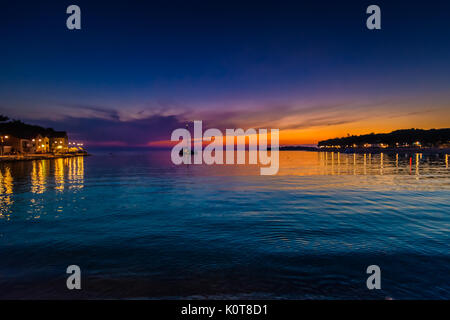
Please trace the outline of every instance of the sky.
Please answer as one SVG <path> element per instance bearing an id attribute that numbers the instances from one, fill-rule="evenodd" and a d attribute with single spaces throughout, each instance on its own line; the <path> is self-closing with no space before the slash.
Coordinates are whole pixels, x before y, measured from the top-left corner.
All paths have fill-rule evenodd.
<path id="1" fill-rule="evenodd" d="M 450 126 L 450 2 L 446 1 L 271 1 L 26 1 L 2 3 L 0 9 L 0 113 L 30 123 L 67 131 L 71 140 L 83 142 L 86 146 L 131 147 L 164 145 L 170 138 L 171 132 L 194 120 L 202 120 L 205 128 L 255 128 L 280 129 L 280 143 L 285 145 L 314 144 L 321 140 L 351 134 L 362 134 L 410 128 L 441 128 Z M 366 25 L 366 7 L 375 3 L 381 7 L 381 30 L 367 30 Z M 66 25 L 66 7 L 76 3 L 81 9 L 81 30 L 67 30 Z"/>

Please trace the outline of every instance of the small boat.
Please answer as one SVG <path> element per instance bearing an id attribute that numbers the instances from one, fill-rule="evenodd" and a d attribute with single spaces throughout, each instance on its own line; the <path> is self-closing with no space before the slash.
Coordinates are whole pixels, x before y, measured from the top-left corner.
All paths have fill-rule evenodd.
<path id="1" fill-rule="evenodd" d="M 180 150 L 179 154 L 180 156 L 189 155 L 193 155 L 196 153 L 192 150 L 188 150 L 187 148 L 182 148 L 184 149 Z"/>

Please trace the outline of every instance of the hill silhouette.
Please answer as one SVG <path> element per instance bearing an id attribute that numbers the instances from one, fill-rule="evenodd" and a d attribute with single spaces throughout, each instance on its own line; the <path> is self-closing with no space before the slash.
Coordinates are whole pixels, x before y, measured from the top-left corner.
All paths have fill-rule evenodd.
<path id="1" fill-rule="evenodd" d="M 357 135 L 339 138 L 335 138 L 321 141 L 318 143 L 318 147 L 337 146 L 347 148 L 356 146 L 360 147 L 366 144 L 375 145 L 383 144 L 392 147 L 410 146 L 419 141 L 422 147 L 438 147 L 442 145 L 450 143 L 450 128 L 444 128 L 442 129 L 432 129 L 428 130 L 418 129 L 407 129 L 397 130 L 390 133 L 383 133 L 377 134 L 373 133 L 364 135 Z"/>

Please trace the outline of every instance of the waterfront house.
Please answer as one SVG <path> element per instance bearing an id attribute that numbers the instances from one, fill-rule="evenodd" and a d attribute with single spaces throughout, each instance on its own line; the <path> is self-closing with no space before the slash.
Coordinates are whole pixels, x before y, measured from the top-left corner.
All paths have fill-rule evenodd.
<path id="1" fill-rule="evenodd" d="M 56 131 L 51 135 L 50 140 L 50 151 L 54 153 L 63 153 L 68 152 L 69 148 L 68 147 L 68 137 L 66 132 L 62 131 Z"/>
<path id="2" fill-rule="evenodd" d="M 21 138 L 19 140 L 18 151 L 22 154 L 36 153 L 35 152 L 35 148 L 33 143 L 31 139 L 27 139 Z"/>
<path id="3" fill-rule="evenodd" d="M 1 154 L 22 154 L 45 153 L 63 153 L 68 152 L 68 137 L 66 132 L 62 131 L 56 131 L 51 128 L 46 128 L 34 125 L 26 124 L 18 120 L 13 120 L 6 122 L 0 122 L 0 150 Z"/>
<path id="4" fill-rule="evenodd" d="M 2 153 L 6 155 L 11 154 L 22 154 L 45 153 L 61 153 L 68 152 L 68 137 L 66 132 L 55 132 L 49 137 L 38 134 L 33 138 L 29 138 L 21 136 L 8 135 L 8 138 L 3 140 L 2 147 L 3 151 Z"/>
<path id="5" fill-rule="evenodd" d="M 50 150 L 50 139 L 47 137 L 45 137 L 40 134 L 38 134 L 32 141 L 34 145 L 35 151 L 37 153 L 48 153 Z"/>
<path id="6" fill-rule="evenodd" d="M 6 135 L 7 138 L 4 138 L 2 144 L 2 154 L 6 155 L 15 154 L 21 154 L 34 153 L 34 146 L 31 140 L 29 139 L 24 138 L 11 135 Z"/>
<path id="7" fill-rule="evenodd" d="M 8 134 L 4 134 L 0 132 L 0 155 L 2 156 L 10 152 L 11 148 L 9 145 L 9 136 Z"/>

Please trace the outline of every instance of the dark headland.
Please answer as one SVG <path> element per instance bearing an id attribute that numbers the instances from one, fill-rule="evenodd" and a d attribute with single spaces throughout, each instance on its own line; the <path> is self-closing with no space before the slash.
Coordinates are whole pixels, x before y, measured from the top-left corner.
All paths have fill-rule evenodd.
<path id="1" fill-rule="evenodd" d="M 428 130 L 418 129 L 408 129 L 398 130 L 388 133 L 383 133 L 377 134 L 373 133 L 364 135 L 350 135 L 346 137 L 336 138 L 320 141 L 317 147 L 295 146 L 286 146 L 280 147 L 281 151 L 293 150 L 304 151 L 320 151 L 331 152 L 354 153 L 411 153 L 438 154 L 450 154 L 450 128 L 444 128 L 442 129 L 432 129 Z"/>
<path id="2" fill-rule="evenodd" d="M 83 143 L 70 141 L 66 131 L 56 131 L 51 128 L 45 128 L 40 126 L 27 124 L 17 120 L 10 120 L 8 117 L 0 115 L 0 162 L 49 159 L 59 158 L 63 158 L 89 155 L 84 148 Z"/>

